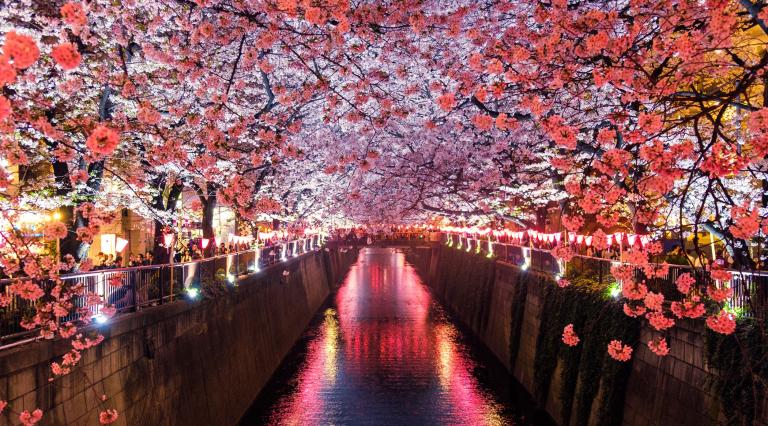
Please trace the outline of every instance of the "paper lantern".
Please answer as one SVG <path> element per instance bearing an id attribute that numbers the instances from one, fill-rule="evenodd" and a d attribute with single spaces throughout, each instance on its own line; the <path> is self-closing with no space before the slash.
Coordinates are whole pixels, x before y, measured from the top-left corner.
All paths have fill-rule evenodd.
<path id="1" fill-rule="evenodd" d="M 584 240 L 587 247 L 591 246 L 592 241 L 593 237 L 591 236 L 586 236 Z"/>
<path id="2" fill-rule="evenodd" d="M 555 240 L 559 243 L 560 243 L 562 238 L 562 234 L 561 233 L 557 233 L 553 236 L 555 236 Z"/>
<path id="3" fill-rule="evenodd" d="M 222 243 L 221 237 L 217 236 L 215 238 L 214 236 L 214 241 L 217 247 Z"/>
<path id="4" fill-rule="evenodd" d="M 615 240 L 617 244 L 621 245 L 623 241 L 623 236 L 625 235 L 621 232 L 618 232 L 613 234 Z"/>
<path id="5" fill-rule="evenodd" d="M 637 238 L 637 235 L 633 234 L 627 234 L 627 236 L 628 242 L 630 246 L 634 246 Z"/>
<path id="6" fill-rule="evenodd" d="M 613 235 L 610 234 L 606 236 L 606 244 L 607 246 L 611 246 L 613 241 Z"/>
<path id="7" fill-rule="evenodd" d="M 578 235 L 576 236 L 576 240 L 577 244 L 581 245 L 584 239 L 584 236 L 582 235 Z"/>
<path id="8" fill-rule="evenodd" d="M 641 237 L 640 235 L 640 240 L 643 246 L 646 246 L 650 241 L 650 239 L 648 235 L 642 235 Z"/>
<path id="9" fill-rule="evenodd" d="M 202 238 L 201 241 L 201 245 L 202 249 L 206 249 L 208 246 L 210 242 L 210 239 L 206 238 Z"/>
<path id="10" fill-rule="evenodd" d="M 166 247 L 170 247 L 173 242 L 175 235 L 176 234 L 170 233 L 166 234 L 164 234 L 164 243 Z"/>
<path id="11" fill-rule="evenodd" d="M 568 236 L 568 240 L 571 244 L 572 243 L 576 240 L 576 235 L 572 233 L 569 233 Z"/>
<path id="12" fill-rule="evenodd" d="M 128 240 L 126 240 L 122 238 L 117 238 L 115 242 L 115 248 L 116 252 L 122 252 L 128 244 Z"/>

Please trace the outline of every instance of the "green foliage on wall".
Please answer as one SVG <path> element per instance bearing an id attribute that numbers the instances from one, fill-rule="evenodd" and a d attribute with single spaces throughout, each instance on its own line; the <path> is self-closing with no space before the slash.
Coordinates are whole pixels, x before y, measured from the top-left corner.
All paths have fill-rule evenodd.
<path id="1" fill-rule="evenodd" d="M 604 425 L 620 424 L 623 416 L 623 403 L 628 379 L 631 369 L 631 362 L 617 362 L 607 355 L 607 344 L 615 338 L 631 345 L 638 339 L 640 322 L 625 315 L 620 305 L 607 297 L 606 286 L 581 277 L 573 277 L 569 287 L 560 288 L 549 278 L 530 279 L 530 285 L 543 285 L 542 313 L 534 363 L 534 395 L 540 402 L 544 402 L 554 373 L 560 360 L 561 387 L 558 396 L 562 403 L 562 416 L 564 425 L 570 423 L 573 414 L 575 425 L 588 425 L 596 397 L 600 394 L 594 423 Z M 579 345 L 570 348 L 561 341 L 564 326 L 574 323 L 574 329 L 581 339 Z"/>
<path id="2" fill-rule="evenodd" d="M 735 333 L 726 336 L 707 329 L 705 338 L 707 363 L 717 371 L 712 386 L 721 402 L 728 425 L 738 425 L 757 424 L 761 414 L 759 410 L 765 399 L 768 382 L 768 337 L 766 330 L 768 323 L 766 319 L 757 319 L 745 318 L 739 320 Z"/>
<path id="3" fill-rule="evenodd" d="M 525 274 L 517 274 L 515 281 L 515 289 L 512 297 L 510 319 L 510 360 L 509 360 L 511 368 L 514 368 L 518 354 L 526 303 L 528 286 L 524 279 Z"/>

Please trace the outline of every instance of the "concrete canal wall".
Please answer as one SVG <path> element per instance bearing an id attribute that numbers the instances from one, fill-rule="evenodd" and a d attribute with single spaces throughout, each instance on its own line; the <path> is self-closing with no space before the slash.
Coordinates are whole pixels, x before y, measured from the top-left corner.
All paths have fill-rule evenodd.
<path id="1" fill-rule="evenodd" d="M 460 320 L 474 332 L 528 391 L 534 396 L 536 386 L 534 377 L 537 342 L 542 320 L 545 315 L 543 303 L 545 283 L 553 281 L 551 276 L 522 270 L 518 267 L 488 259 L 476 254 L 437 245 L 432 248 L 411 249 L 408 257 L 434 292 Z M 699 323 L 680 323 L 667 338 L 671 349 L 669 355 L 662 358 L 655 355 L 643 344 L 636 345 L 625 394 L 619 396 L 619 418 L 609 423 L 629 425 L 714 425 L 723 423 L 720 404 L 708 386 L 712 378 L 704 359 L 703 325 Z M 558 360 L 546 394 L 538 397 L 540 404 L 558 424 L 565 424 L 560 396 L 563 387 L 561 376 L 562 360 Z M 588 414 L 590 425 L 608 424 L 600 414 L 602 407 L 598 407 L 605 384 L 601 381 L 600 388 Z M 651 332 L 647 329 L 640 329 L 640 342 L 649 341 Z M 573 413 L 567 423 L 578 424 Z M 571 407 L 575 411 L 578 400 Z"/>
<path id="2" fill-rule="evenodd" d="M 41 425 L 97 425 L 99 412 L 106 408 L 116 408 L 120 415 L 117 425 L 234 425 L 249 407 L 335 286 L 342 280 L 357 256 L 357 250 L 332 249 L 308 253 L 239 280 L 239 285 L 214 298 L 194 302 L 182 301 L 151 308 L 116 318 L 102 330 L 106 340 L 96 347 L 85 351 L 77 370 L 50 383 L 50 364 L 70 348 L 65 341 L 47 341 L 32 343 L 0 353 L 0 399 L 7 399 L 10 407 L 31 409 L 38 406 L 45 412 Z M 18 416 L 7 411 L 0 418 L 0 424 L 18 424 Z M 100 406 L 100 395 L 107 395 L 110 399 Z"/>

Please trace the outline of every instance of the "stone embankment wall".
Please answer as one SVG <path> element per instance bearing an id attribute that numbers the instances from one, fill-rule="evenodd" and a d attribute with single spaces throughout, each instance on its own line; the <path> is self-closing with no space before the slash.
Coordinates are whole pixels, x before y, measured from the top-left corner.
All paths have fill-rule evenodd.
<path id="1" fill-rule="evenodd" d="M 554 280 L 549 276 L 522 270 L 515 266 L 485 258 L 479 255 L 436 244 L 432 249 L 411 249 L 408 258 L 435 293 L 460 320 L 472 330 L 530 393 L 534 394 L 534 366 L 538 334 L 543 315 L 544 282 Z M 652 353 L 645 345 L 636 345 L 624 403 L 622 425 L 714 425 L 722 423 L 720 404 L 708 386 L 712 377 L 705 364 L 703 327 L 701 323 L 680 323 L 668 337 L 671 350 L 668 356 L 661 358 Z M 546 394 L 540 404 L 558 424 L 563 424 L 560 396 L 561 389 L 560 370 L 562 366 L 558 364 Z M 600 410 L 595 401 L 590 416 L 590 424 L 601 424 L 595 413 Z M 650 330 L 642 328 L 640 342 L 649 341 Z"/>
<path id="2" fill-rule="evenodd" d="M 67 341 L 41 341 L 0 352 L 0 399 L 9 400 L 9 407 L 40 408 L 45 412 L 41 425 L 97 425 L 100 410 L 115 407 L 119 412 L 118 425 L 236 425 L 333 289 L 344 277 L 357 256 L 357 250 L 334 249 L 306 254 L 239 280 L 237 286 L 210 300 L 192 301 L 183 300 L 115 318 L 101 330 L 106 339 L 100 345 L 85 351 L 77 370 L 50 383 L 50 363 L 70 349 Z M 0 418 L 0 424 L 19 424 L 17 415 L 11 416 L 7 411 Z M 100 395 L 106 395 L 110 398 L 100 405 Z"/>

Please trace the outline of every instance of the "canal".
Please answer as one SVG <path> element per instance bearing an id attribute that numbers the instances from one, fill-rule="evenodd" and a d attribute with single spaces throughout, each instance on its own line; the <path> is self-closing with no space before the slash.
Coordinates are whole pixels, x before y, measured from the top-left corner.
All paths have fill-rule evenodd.
<path id="1" fill-rule="evenodd" d="M 340 288 L 321 311 L 241 421 L 242 425 L 498 425 L 514 424 L 545 425 L 552 423 L 543 415 L 533 409 L 527 396 L 499 363 L 450 316 L 432 296 L 402 252 L 389 248 L 368 248 L 363 250 Z"/>

